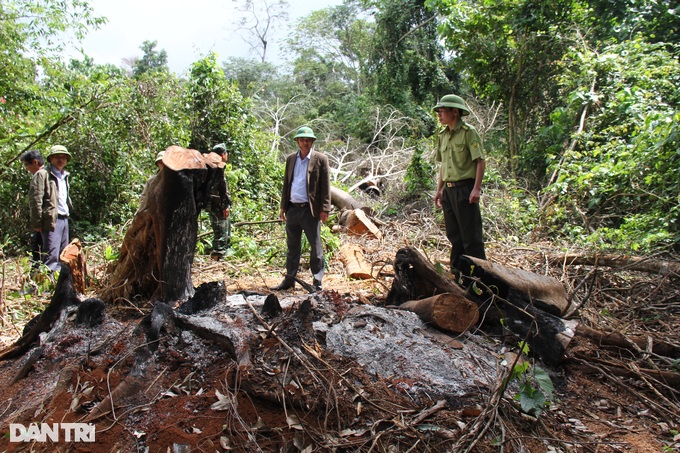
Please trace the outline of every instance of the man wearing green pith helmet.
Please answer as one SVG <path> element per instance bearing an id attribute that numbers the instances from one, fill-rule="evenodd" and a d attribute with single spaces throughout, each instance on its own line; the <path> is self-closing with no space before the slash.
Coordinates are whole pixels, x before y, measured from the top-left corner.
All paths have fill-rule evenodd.
<path id="1" fill-rule="evenodd" d="M 447 237 L 451 244 L 450 263 L 452 272 L 460 271 L 459 256 L 464 255 L 486 259 L 483 237 L 482 221 L 479 204 L 485 165 L 482 140 L 474 127 L 463 121 L 462 117 L 469 115 L 470 110 L 461 97 L 450 94 L 442 97 L 433 109 L 443 127 L 439 131 L 436 138 L 435 160 L 441 163 L 438 179 L 437 191 L 434 198 L 435 205 L 443 210 Z"/>
<path id="2" fill-rule="evenodd" d="M 301 236 L 304 231 L 311 248 L 310 259 L 310 267 L 313 277 L 313 288 L 321 291 L 324 272 L 324 257 L 321 240 L 321 223 L 327 221 L 331 208 L 330 173 L 327 155 L 312 149 L 316 137 L 311 127 L 303 126 L 298 129 L 294 138 L 298 146 L 298 152 L 289 155 L 286 160 L 284 179 L 280 209 L 280 217 L 286 224 L 287 247 L 286 266 L 286 274 L 284 280 L 271 290 L 286 290 L 294 287 L 301 256 Z"/>
<path id="3" fill-rule="evenodd" d="M 48 164 L 35 173 L 35 186 L 30 198 L 30 219 L 32 228 L 42 234 L 44 264 L 52 271 L 60 270 L 59 258 L 61 251 L 69 244 L 69 218 L 72 207 L 69 191 L 69 172 L 63 169 L 72 157 L 67 148 L 61 145 L 56 145 L 50 148 L 47 158 Z"/>

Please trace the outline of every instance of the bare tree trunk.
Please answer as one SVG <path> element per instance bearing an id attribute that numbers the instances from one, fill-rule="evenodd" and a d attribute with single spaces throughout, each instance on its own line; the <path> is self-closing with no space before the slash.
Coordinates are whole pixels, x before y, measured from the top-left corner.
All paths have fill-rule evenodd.
<path id="1" fill-rule="evenodd" d="M 680 263 L 676 261 L 659 260 L 650 258 L 638 257 L 627 255 L 603 254 L 586 255 L 572 254 L 553 254 L 546 257 L 550 263 L 560 265 L 578 265 L 603 266 L 663 275 L 673 274 L 680 275 Z"/>

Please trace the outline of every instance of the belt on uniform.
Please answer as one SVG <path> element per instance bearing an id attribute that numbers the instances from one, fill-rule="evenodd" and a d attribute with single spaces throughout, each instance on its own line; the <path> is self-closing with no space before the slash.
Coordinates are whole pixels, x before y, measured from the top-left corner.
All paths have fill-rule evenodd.
<path id="1" fill-rule="evenodd" d="M 300 203 L 291 202 L 290 204 L 295 207 L 300 208 L 307 208 L 309 204 L 308 202 Z"/>
<path id="2" fill-rule="evenodd" d="M 457 187 L 472 185 L 474 185 L 476 179 L 470 178 L 469 179 L 465 179 L 457 181 L 446 181 L 445 183 L 446 187 L 450 188 Z"/>
<path id="3" fill-rule="evenodd" d="M 68 219 L 69 216 L 67 215 L 58 214 L 57 218 L 60 219 Z"/>

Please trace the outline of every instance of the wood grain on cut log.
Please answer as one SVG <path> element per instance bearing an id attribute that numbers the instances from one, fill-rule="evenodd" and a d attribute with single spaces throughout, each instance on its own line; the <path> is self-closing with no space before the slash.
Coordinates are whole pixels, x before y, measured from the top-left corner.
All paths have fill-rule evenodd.
<path id="1" fill-rule="evenodd" d="M 346 268 L 346 273 L 348 277 L 355 279 L 372 279 L 371 267 L 369 263 L 365 260 L 363 252 L 361 248 L 355 245 L 348 244 L 341 247 L 339 253 L 339 258 Z"/>
<path id="2" fill-rule="evenodd" d="M 223 178 L 223 163 L 215 153 L 203 154 L 195 150 L 172 146 L 164 152 L 162 169 L 147 181 L 138 209 L 125 235 L 118 260 L 111 273 L 109 284 L 103 291 L 102 299 L 109 303 L 118 300 L 150 299 L 171 301 L 186 300 L 194 294 L 191 276 L 191 268 L 196 245 L 199 213 L 209 202 L 209 187 L 214 178 Z"/>
<path id="3" fill-rule="evenodd" d="M 370 219 L 362 209 L 356 209 L 343 212 L 340 218 L 340 222 L 345 228 L 347 232 L 356 235 L 365 235 L 381 240 L 383 236 L 382 233 L 374 223 Z"/>
<path id="4" fill-rule="evenodd" d="M 479 321 L 479 313 L 478 306 L 473 302 L 457 294 L 443 293 L 429 298 L 405 302 L 398 308 L 416 313 L 423 322 L 433 325 L 440 329 L 458 334 L 462 333 L 468 330 Z"/>
<path id="5" fill-rule="evenodd" d="M 76 291 L 81 294 L 85 293 L 87 273 L 86 260 L 82 250 L 82 246 L 78 238 L 74 238 L 62 251 L 60 255 L 60 260 L 68 265 L 72 273 L 73 284 Z"/>

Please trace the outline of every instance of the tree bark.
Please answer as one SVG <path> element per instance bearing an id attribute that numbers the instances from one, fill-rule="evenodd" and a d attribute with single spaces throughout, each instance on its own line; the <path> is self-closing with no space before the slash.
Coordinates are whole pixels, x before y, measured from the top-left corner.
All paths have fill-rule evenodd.
<path id="1" fill-rule="evenodd" d="M 416 313 L 423 322 L 433 325 L 437 328 L 457 334 L 463 333 L 478 322 L 479 318 L 479 313 L 478 306 L 473 302 L 459 295 L 448 293 L 444 293 L 425 299 L 410 301 L 401 304 L 398 308 Z"/>
<path id="2" fill-rule="evenodd" d="M 399 305 L 407 301 L 425 298 L 444 293 L 451 293 L 458 296 L 465 297 L 465 291 L 449 279 L 443 270 L 438 271 L 420 252 L 408 246 L 397 251 L 394 263 L 395 277 L 390 291 L 387 296 L 386 301 L 387 305 Z"/>
<path id="3" fill-rule="evenodd" d="M 469 275 L 479 279 L 487 288 L 492 289 L 496 295 L 513 303 L 518 302 L 522 305 L 529 303 L 542 310 L 555 316 L 562 316 L 566 311 L 568 304 L 566 291 L 563 285 L 557 280 L 551 277 L 537 274 L 518 269 L 513 269 L 482 259 L 463 255 L 460 260 L 462 264 L 462 269 L 470 269 Z"/>
<path id="4" fill-rule="evenodd" d="M 213 178 L 223 178 L 223 166 L 220 157 L 213 153 L 203 154 L 195 150 L 172 146 L 165 151 L 163 159 L 163 168 L 147 182 L 139 208 L 124 238 L 118 261 L 111 273 L 109 284 L 103 291 L 102 299 L 109 303 L 121 300 L 131 301 L 135 299 L 169 301 L 186 300 L 195 294 L 191 279 L 191 269 L 196 245 L 198 225 L 197 220 L 201 209 L 209 204 L 209 188 Z"/>
<path id="5" fill-rule="evenodd" d="M 338 208 L 342 210 L 348 210 L 361 209 L 362 205 L 356 200 L 346 192 L 331 185 L 331 203 Z"/>
<path id="6" fill-rule="evenodd" d="M 407 301 L 430 297 L 444 293 L 452 293 L 459 297 L 466 298 L 476 303 L 484 313 L 487 322 L 497 314 L 498 324 L 494 328 L 502 327 L 509 330 L 522 340 L 526 339 L 532 352 L 548 364 L 559 364 L 563 359 L 564 353 L 574 335 L 578 322 L 564 320 L 555 315 L 537 308 L 533 298 L 524 296 L 525 286 L 519 289 L 511 287 L 506 288 L 505 293 L 513 294 L 513 301 L 508 301 L 484 290 L 479 296 L 473 291 L 467 292 L 450 279 L 450 274 L 439 272 L 416 250 L 410 247 L 398 250 L 394 263 L 395 277 L 392 287 L 386 299 L 388 304 L 399 305 Z M 467 263 L 475 266 L 472 272 L 493 268 L 486 262 L 475 258 Z M 551 291 L 539 292 L 543 297 Z M 525 277 L 521 282 L 534 280 Z M 505 319 L 504 323 L 500 325 L 500 319 Z"/>

